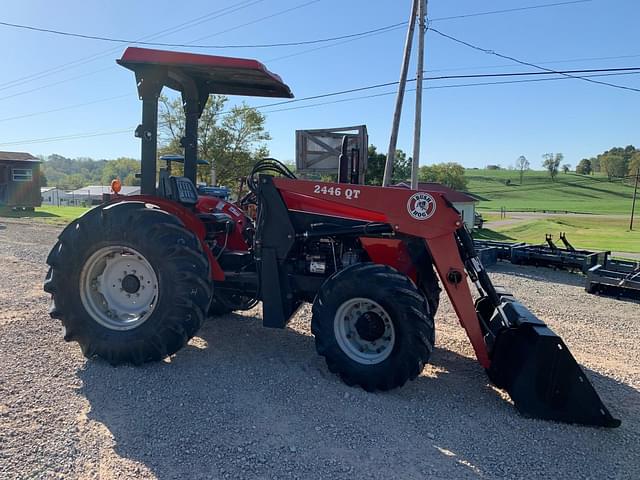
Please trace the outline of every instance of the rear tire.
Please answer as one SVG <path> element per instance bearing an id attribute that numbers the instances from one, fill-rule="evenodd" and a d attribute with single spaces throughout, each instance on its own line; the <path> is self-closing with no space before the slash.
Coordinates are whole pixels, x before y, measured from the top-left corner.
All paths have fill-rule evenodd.
<path id="1" fill-rule="evenodd" d="M 358 385 L 368 391 L 387 390 L 400 386 L 419 375 L 433 350 L 435 336 L 433 314 L 425 296 L 407 276 L 388 266 L 371 263 L 360 263 L 351 266 L 333 275 L 322 286 L 313 304 L 312 331 L 315 337 L 317 352 L 324 357 L 331 372 L 339 374 L 343 381 L 349 385 Z"/>
<path id="2" fill-rule="evenodd" d="M 150 205 L 140 202 L 123 202 L 92 210 L 68 226 L 62 233 L 47 260 L 50 268 L 43 288 L 52 295 L 51 317 L 62 320 L 65 341 L 78 341 L 85 357 L 99 356 L 114 365 L 125 363 L 139 364 L 159 360 L 181 349 L 201 326 L 208 310 L 212 292 L 208 262 L 195 235 L 185 228 L 178 218 Z"/>

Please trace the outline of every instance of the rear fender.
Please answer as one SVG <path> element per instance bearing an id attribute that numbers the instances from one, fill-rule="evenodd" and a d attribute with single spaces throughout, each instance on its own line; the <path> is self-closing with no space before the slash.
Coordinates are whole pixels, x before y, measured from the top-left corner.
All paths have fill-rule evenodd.
<path id="1" fill-rule="evenodd" d="M 226 240 L 228 248 L 232 250 L 245 251 L 249 251 L 249 246 L 245 240 L 244 232 L 246 228 L 250 227 L 251 221 L 241 208 L 229 202 L 218 198 L 207 196 L 200 196 L 196 205 L 196 210 L 201 213 L 219 212 L 228 214 L 233 219 L 235 226 L 234 231 L 230 234 Z M 224 243 L 224 234 L 220 240 Z"/>
<path id="2" fill-rule="evenodd" d="M 225 277 L 224 273 L 205 241 L 206 230 L 204 224 L 193 211 L 176 202 L 166 199 L 154 196 L 146 195 L 138 195 L 136 196 L 127 196 L 126 198 L 121 196 L 113 197 L 111 201 L 96 207 L 100 209 L 119 203 L 138 202 L 143 202 L 154 206 L 175 216 L 182 221 L 185 227 L 195 235 L 199 239 L 202 248 L 209 261 L 211 272 L 211 278 L 216 281 L 224 281 Z"/>

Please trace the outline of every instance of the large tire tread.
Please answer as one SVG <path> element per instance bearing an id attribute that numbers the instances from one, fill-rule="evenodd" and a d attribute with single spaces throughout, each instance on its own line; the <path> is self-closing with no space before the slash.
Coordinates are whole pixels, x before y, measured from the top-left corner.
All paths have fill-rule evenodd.
<path id="1" fill-rule="evenodd" d="M 435 313 L 431 309 L 425 296 L 408 277 L 398 272 L 391 267 L 367 262 L 351 266 L 330 277 L 321 288 L 313 305 L 312 332 L 315 337 L 317 352 L 325 358 L 329 371 L 338 374 L 347 385 L 358 385 L 368 391 L 387 390 L 401 386 L 419 375 L 432 352 L 435 339 L 433 318 Z M 349 358 L 342 350 L 337 342 L 334 332 L 334 316 L 339 305 L 346 300 L 358 296 L 369 298 L 377 302 L 387 310 L 391 316 L 396 330 L 396 343 L 390 356 L 379 364 L 371 365 L 362 365 Z"/>
<path id="2" fill-rule="evenodd" d="M 49 269 L 44 284 L 44 290 L 52 295 L 50 317 L 61 320 L 65 333 L 65 340 L 78 342 L 85 357 L 99 356 L 114 365 L 129 363 L 137 365 L 150 361 L 158 361 L 178 351 L 192 338 L 204 322 L 212 294 L 212 285 L 209 275 L 209 265 L 196 236 L 185 228 L 176 217 L 156 208 L 151 208 L 140 202 L 126 202 L 94 209 L 70 224 L 60 235 L 58 241 L 47 258 Z M 135 329 L 121 332 L 111 330 L 94 321 L 85 310 L 80 299 L 79 273 L 85 259 L 100 247 L 112 243 L 131 247 L 156 260 L 152 263 L 160 282 L 159 300 L 156 308 L 147 321 Z"/>

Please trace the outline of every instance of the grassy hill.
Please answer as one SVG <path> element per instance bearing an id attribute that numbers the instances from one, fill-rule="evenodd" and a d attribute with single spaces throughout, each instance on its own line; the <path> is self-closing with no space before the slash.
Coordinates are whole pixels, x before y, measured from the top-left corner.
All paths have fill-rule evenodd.
<path id="1" fill-rule="evenodd" d="M 608 250 L 622 252 L 640 253 L 640 229 L 628 231 L 629 222 L 627 218 L 613 217 L 566 215 L 553 215 L 542 218 L 537 218 L 526 221 L 494 226 L 488 223 L 488 228 L 473 233 L 479 238 L 502 241 L 515 241 L 536 244 L 544 243 L 545 234 L 552 234 L 554 240 L 558 246 L 563 247 L 559 237 L 559 232 L 565 232 L 569 240 L 576 249 Z"/>
<path id="2" fill-rule="evenodd" d="M 594 176 L 580 175 L 573 173 L 559 173 L 553 183 L 546 171 L 530 171 L 525 173 L 522 186 L 519 182 L 519 172 L 511 170 L 496 170 L 466 169 L 465 176 L 468 180 L 468 191 L 482 199 L 478 207 L 487 210 L 499 210 L 504 207 L 511 211 L 550 210 L 604 214 L 630 214 L 633 186 L 609 182 L 605 176 L 596 175 Z M 504 184 L 507 180 L 511 180 L 510 185 Z"/>

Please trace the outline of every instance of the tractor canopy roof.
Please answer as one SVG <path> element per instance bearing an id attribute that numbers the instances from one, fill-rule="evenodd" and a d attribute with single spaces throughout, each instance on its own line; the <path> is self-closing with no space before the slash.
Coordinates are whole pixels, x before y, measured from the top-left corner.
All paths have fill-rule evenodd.
<path id="1" fill-rule="evenodd" d="M 138 75 L 154 71 L 163 76 L 163 83 L 170 88 L 180 91 L 184 89 L 185 81 L 193 81 L 202 93 L 215 94 L 292 98 L 293 94 L 290 89 L 279 76 L 271 72 L 261 63 L 255 60 L 150 49 L 134 47 L 128 47 L 117 63 L 133 71 Z"/>

